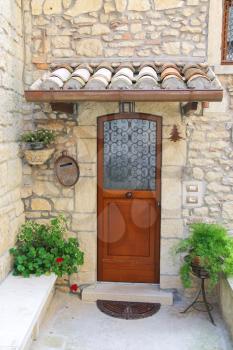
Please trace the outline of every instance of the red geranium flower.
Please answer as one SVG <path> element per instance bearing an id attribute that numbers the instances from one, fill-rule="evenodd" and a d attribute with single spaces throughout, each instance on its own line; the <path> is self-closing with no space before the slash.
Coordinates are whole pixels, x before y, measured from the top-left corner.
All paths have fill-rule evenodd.
<path id="1" fill-rule="evenodd" d="M 55 262 L 60 263 L 64 261 L 64 259 L 60 257 L 55 260 L 57 261 Z"/>
<path id="2" fill-rule="evenodd" d="M 77 291 L 79 288 L 77 284 L 72 284 L 70 287 L 70 291 L 73 293 L 77 292 Z"/>

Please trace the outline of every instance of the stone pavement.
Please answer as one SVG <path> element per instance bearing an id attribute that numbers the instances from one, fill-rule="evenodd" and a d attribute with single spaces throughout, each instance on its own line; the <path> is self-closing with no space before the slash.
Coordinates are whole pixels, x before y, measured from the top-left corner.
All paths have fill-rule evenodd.
<path id="1" fill-rule="evenodd" d="M 140 349 L 147 350 L 215 350 L 232 350 L 233 346 L 224 325 L 219 313 L 215 310 L 214 317 L 218 327 L 215 327 L 209 322 L 205 313 L 199 313 L 195 311 L 190 312 L 183 316 L 178 312 L 184 307 L 179 303 L 174 306 L 162 307 L 160 311 L 153 316 L 146 319 L 138 320 L 123 320 L 112 318 L 100 312 L 94 303 L 87 303 L 80 301 L 76 295 L 70 295 L 57 292 L 48 312 L 45 320 L 42 326 L 39 338 L 32 345 L 31 350 L 123 350 L 136 350 Z"/>

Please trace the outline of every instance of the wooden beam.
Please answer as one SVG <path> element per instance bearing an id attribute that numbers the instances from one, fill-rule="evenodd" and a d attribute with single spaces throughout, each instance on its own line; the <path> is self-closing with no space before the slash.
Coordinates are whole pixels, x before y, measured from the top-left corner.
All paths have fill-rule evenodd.
<path id="1" fill-rule="evenodd" d="M 140 101 L 163 102 L 188 102 L 197 101 L 195 102 L 204 101 L 222 101 L 223 95 L 223 90 L 190 90 L 185 90 L 97 90 L 80 90 L 76 91 L 72 90 L 41 91 L 33 91 L 29 90 L 25 91 L 25 97 L 28 102 L 41 102 L 54 103 L 58 102 L 69 103 L 76 103 L 80 101 L 100 101 L 104 102 L 125 101 Z"/>

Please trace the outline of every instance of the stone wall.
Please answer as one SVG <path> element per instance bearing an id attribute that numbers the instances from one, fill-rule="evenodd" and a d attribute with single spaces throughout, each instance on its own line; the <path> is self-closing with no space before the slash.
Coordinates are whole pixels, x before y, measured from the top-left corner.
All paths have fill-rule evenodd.
<path id="1" fill-rule="evenodd" d="M 27 52 L 29 63 L 35 63 L 42 67 L 44 63 L 48 63 L 66 58 L 70 60 L 80 58 L 90 57 L 94 59 L 100 57 L 110 58 L 115 57 L 122 59 L 132 57 L 136 58 L 173 56 L 204 59 L 207 51 L 207 32 L 209 0 L 96 0 L 82 1 L 60 0 L 25 0 L 25 21 L 27 29 L 27 41 L 30 45 L 31 52 Z"/>
<path id="2" fill-rule="evenodd" d="M 97 120 L 98 116 L 119 112 L 119 103 L 90 103 L 80 103 L 78 107 L 78 113 L 74 115 L 68 115 L 51 113 L 48 105 L 38 106 L 34 115 L 34 122 L 37 127 L 46 127 L 57 131 L 58 135 L 56 146 L 56 153 L 53 159 L 44 166 L 30 168 L 26 163 L 24 168 L 25 176 L 25 206 L 27 219 L 35 219 L 41 222 L 45 222 L 50 218 L 62 213 L 69 219 L 69 234 L 78 237 L 82 248 L 85 253 L 85 263 L 78 275 L 72 277 L 82 283 L 90 283 L 96 281 L 97 265 Z M 163 180 L 162 191 L 161 266 L 161 287 L 180 287 L 180 281 L 178 275 L 179 263 L 171 254 L 170 249 L 177 243 L 179 238 L 183 237 L 183 230 L 181 180 L 184 167 L 186 163 L 186 140 L 175 143 L 168 140 L 173 124 L 176 123 L 185 139 L 185 126 L 182 122 L 178 103 L 136 103 L 136 112 L 147 113 L 163 116 L 163 159 L 162 176 Z M 76 186 L 69 189 L 62 187 L 58 182 L 54 174 L 54 161 L 60 154 L 62 150 L 67 150 L 79 163 L 81 176 Z M 178 159 L 173 157 L 178 154 Z"/>
<path id="3" fill-rule="evenodd" d="M 233 146 L 231 135 L 231 128 L 233 124 L 232 113 L 228 105 L 229 93 L 227 85 L 232 83 L 221 78 L 226 90 L 223 103 L 211 103 L 209 109 L 205 110 L 203 117 L 200 109 L 189 117 L 182 118 L 180 112 L 180 105 L 176 103 L 136 103 L 136 112 L 148 113 L 162 116 L 163 124 L 162 185 L 161 255 L 161 288 L 181 288 L 181 283 L 178 274 L 180 261 L 173 256 L 172 249 L 179 239 L 186 236 L 188 228 L 187 224 L 196 220 L 202 220 L 222 223 L 233 233 L 233 222 L 232 218 L 233 208 L 232 186 L 233 170 L 232 166 Z M 25 164 L 25 195 L 26 217 L 30 219 L 36 219 L 42 222 L 61 213 L 65 214 L 69 219 L 69 233 L 78 237 L 82 248 L 85 252 L 85 263 L 78 276 L 78 281 L 82 283 L 90 283 L 96 281 L 97 243 L 97 211 L 96 206 L 97 176 L 97 131 L 96 126 L 98 116 L 119 112 L 119 107 L 117 103 L 79 103 L 77 115 L 68 115 L 51 112 L 50 107 L 46 105 L 36 107 L 34 115 L 35 126 L 40 127 L 46 126 L 57 131 L 59 135 L 56 146 L 56 153 L 54 159 L 44 166 L 31 168 Z M 65 149 L 79 161 L 81 176 L 75 188 L 67 189 L 62 187 L 55 178 L 53 168 L 55 159 Z M 196 184 L 203 188 L 200 197 L 199 205 L 186 205 L 184 189 L 187 183 Z M 168 139 L 174 123 L 177 125 L 183 140 L 173 143 Z"/>
<path id="4" fill-rule="evenodd" d="M 11 260 L 9 254 L 9 248 L 14 245 L 19 225 L 24 221 L 23 207 L 20 190 L 22 175 L 21 159 L 19 157 L 19 149 L 17 141 L 22 127 L 23 73 L 23 61 L 24 59 L 23 46 L 21 6 L 21 1 L 12 0 L 10 1 L 0 0 L 0 5 L 1 9 L 0 16 L 0 91 L 1 98 L 0 111 L 0 282 L 9 273 L 11 266 Z"/>

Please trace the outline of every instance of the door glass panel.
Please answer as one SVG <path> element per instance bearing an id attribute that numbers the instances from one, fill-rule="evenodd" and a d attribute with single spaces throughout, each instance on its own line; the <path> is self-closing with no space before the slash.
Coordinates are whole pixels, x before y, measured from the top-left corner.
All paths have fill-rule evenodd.
<path id="1" fill-rule="evenodd" d="M 109 189 L 121 189 L 144 190 L 156 190 L 156 122 L 140 119 L 120 119 L 104 122 L 104 188 Z"/>

